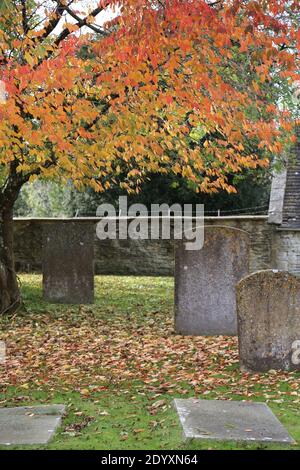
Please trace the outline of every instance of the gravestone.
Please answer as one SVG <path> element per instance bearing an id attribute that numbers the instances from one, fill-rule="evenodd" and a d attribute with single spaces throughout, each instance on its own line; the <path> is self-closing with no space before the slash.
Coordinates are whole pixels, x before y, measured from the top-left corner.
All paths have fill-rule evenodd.
<path id="1" fill-rule="evenodd" d="M 237 306 L 240 364 L 243 370 L 262 372 L 272 369 L 287 370 L 300 370 L 300 279 L 289 273 L 272 270 L 266 270 L 254 273 L 241 280 L 237 286 Z"/>
<path id="2" fill-rule="evenodd" d="M 0 408 L 0 444 L 4 445 L 45 444 L 51 439 L 61 422 L 61 418 L 65 411 L 65 405 L 43 405 L 39 406 L 20 407 L 10 408 Z"/>
<path id="3" fill-rule="evenodd" d="M 175 399 L 174 404 L 180 420 L 183 430 L 184 439 L 217 440 L 224 440 L 254 442 L 293 444 L 295 442 L 267 405 L 263 403 L 244 402 L 238 401 L 208 400 L 188 398 L 190 399 Z"/>
<path id="4" fill-rule="evenodd" d="M 175 329 L 177 334 L 190 335 L 235 335 L 237 331 L 235 287 L 237 282 L 248 273 L 249 259 L 249 238 L 247 233 L 229 228 L 209 227 L 205 226 L 205 240 L 203 248 L 197 251 L 189 251 L 185 250 L 184 242 L 178 242 L 175 251 Z"/>
<path id="5" fill-rule="evenodd" d="M 44 299 L 50 302 L 58 303 L 77 304 L 83 304 L 92 303 L 94 298 L 94 229 L 92 224 L 81 221 L 72 222 L 68 221 L 53 222 L 44 225 L 43 236 L 43 287 Z"/>

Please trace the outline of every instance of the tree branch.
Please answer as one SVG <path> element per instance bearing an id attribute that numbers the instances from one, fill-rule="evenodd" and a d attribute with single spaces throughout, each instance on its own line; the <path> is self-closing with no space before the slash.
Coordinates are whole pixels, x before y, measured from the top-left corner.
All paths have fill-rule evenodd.
<path id="1" fill-rule="evenodd" d="M 77 26 L 81 27 L 81 24 L 84 20 L 77 15 L 71 8 L 67 7 L 66 8 L 66 12 L 71 16 L 77 21 Z M 105 35 L 107 34 L 105 30 L 93 24 L 87 23 L 89 24 L 82 24 L 82 26 L 86 26 L 93 30 L 94 32 L 99 33 Z"/>
<path id="2" fill-rule="evenodd" d="M 27 4 L 26 6 L 27 0 L 21 0 L 22 10 L 22 23 L 24 35 L 26 36 L 29 30 L 28 20 L 27 11 Z"/>
<path id="3" fill-rule="evenodd" d="M 39 37 L 38 35 L 37 41 L 41 42 L 49 36 L 54 30 L 58 24 L 61 19 L 66 8 L 68 6 L 74 1 L 72 0 L 71 0 L 68 5 L 61 4 L 61 0 L 57 2 L 57 6 L 53 14 L 53 17 L 49 21 L 43 30 L 43 32 Z"/>
<path id="4" fill-rule="evenodd" d="M 107 0 L 103 6 L 99 6 L 96 8 L 88 15 L 85 18 L 81 19 L 78 16 L 79 20 L 74 24 L 80 28 L 84 26 L 86 26 L 90 27 L 89 20 L 90 17 L 94 18 L 100 13 L 106 9 L 110 4 L 110 0 Z M 72 33 L 71 32 L 68 28 L 65 28 L 60 34 L 55 41 L 55 45 L 57 46 Z M 105 34 L 105 32 L 101 30 L 101 34 Z"/>

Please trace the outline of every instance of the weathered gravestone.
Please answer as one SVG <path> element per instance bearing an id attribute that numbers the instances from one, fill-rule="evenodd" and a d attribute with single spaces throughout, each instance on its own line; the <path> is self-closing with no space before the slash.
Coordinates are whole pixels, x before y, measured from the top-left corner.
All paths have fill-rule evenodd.
<path id="1" fill-rule="evenodd" d="M 175 399 L 174 404 L 180 420 L 183 430 L 184 439 L 217 440 L 227 440 L 253 442 L 261 442 L 293 444 L 295 442 L 267 405 L 263 403 L 244 402 L 238 401 L 210 400 L 196 399 L 191 398 L 187 399 Z"/>
<path id="2" fill-rule="evenodd" d="M 235 335 L 237 331 L 235 287 L 237 282 L 248 273 L 249 244 L 249 238 L 247 233 L 229 228 L 206 227 L 204 247 L 197 251 L 186 251 L 183 241 L 177 244 L 175 254 L 175 329 L 178 334 L 189 335 Z"/>
<path id="3" fill-rule="evenodd" d="M 237 286 L 237 307 L 240 362 L 241 368 L 245 370 L 263 372 L 271 369 L 294 370 L 300 370 L 300 279 L 286 272 L 271 270 L 267 270 L 254 273 L 241 280 Z"/>
<path id="4" fill-rule="evenodd" d="M 43 285 L 44 299 L 50 302 L 61 303 L 81 304 L 92 303 L 94 298 L 94 236 L 93 225 L 83 221 L 69 222 L 60 221 L 58 222 L 50 222 L 44 226 L 43 237 Z"/>
<path id="5" fill-rule="evenodd" d="M 46 444 L 53 436 L 57 428 L 61 423 L 61 418 L 65 411 L 65 405 L 41 405 L 39 406 L 20 407 L 10 408 L 0 408 L 0 444 L 9 445 L 21 445 L 26 444 L 30 445 L 37 444 Z"/>

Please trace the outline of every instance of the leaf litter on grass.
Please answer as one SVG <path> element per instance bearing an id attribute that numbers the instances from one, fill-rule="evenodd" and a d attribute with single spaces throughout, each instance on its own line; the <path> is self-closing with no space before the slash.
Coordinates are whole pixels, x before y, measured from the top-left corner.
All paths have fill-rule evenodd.
<path id="1" fill-rule="evenodd" d="M 24 389 L 78 391 L 82 397 L 88 398 L 92 393 L 107 390 L 110 386 L 121 387 L 126 383 L 141 383 L 140 393 L 149 392 L 154 401 L 151 410 L 154 415 L 156 407 L 164 406 L 159 396 L 164 393 L 185 395 L 192 389 L 195 395 L 211 395 L 220 399 L 230 399 L 233 395 L 251 399 L 264 396 L 267 401 L 279 402 L 287 398 L 294 403 L 300 403 L 299 374 L 273 371 L 266 374 L 240 373 L 238 366 L 237 338 L 231 337 L 185 337 L 174 334 L 172 306 L 172 280 L 163 281 L 159 278 L 151 278 L 151 287 L 148 278 L 116 278 L 102 277 L 96 284 L 96 292 L 100 300 L 93 306 L 51 306 L 39 300 L 38 293 L 27 301 L 28 311 L 14 318 L 11 322 L 1 318 L 1 340 L 6 342 L 7 358 L 5 364 L 0 365 L 0 384 L 3 392 L 10 386 L 17 386 Z M 24 280 L 35 286 L 39 281 L 38 276 L 23 276 Z M 102 297 L 106 289 L 108 295 Z"/>

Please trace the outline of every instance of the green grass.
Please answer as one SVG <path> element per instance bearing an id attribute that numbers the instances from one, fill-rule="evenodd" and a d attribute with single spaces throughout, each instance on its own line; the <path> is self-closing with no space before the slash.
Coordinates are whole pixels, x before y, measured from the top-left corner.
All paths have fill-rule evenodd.
<path id="1" fill-rule="evenodd" d="M 8 343 L 8 365 L 0 367 L 0 406 L 31 405 L 45 403 L 63 403 L 68 407 L 62 425 L 48 446 L 33 446 L 37 449 L 187 449 L 300 449 L 300 445 L 288 446 L 241 444 L 230 442 L 198 441 L 183 442 L 180 425 L 172 405 L 173 398 L 195 396 L 209 399 L 213 398 L 266 401 L 297 442 L 300 442 L 299 373 L 274 373 L 251 376 L 240 373 L 237 361 L 236 340 L 225 339 L 182 338 L 173 334 L 173 278 L 122 277 L 106 276 L 96 278 L 96 302 L 91 306 L 50 305 L 41 299 L 41 276 L 21 275 L 24 308 L 17 315 L 0 318 L 0 338 Z M 0 446 L 2 450 L 22 447 Z"/>

